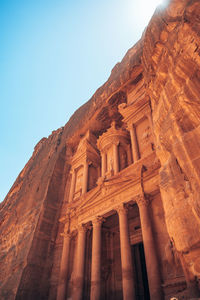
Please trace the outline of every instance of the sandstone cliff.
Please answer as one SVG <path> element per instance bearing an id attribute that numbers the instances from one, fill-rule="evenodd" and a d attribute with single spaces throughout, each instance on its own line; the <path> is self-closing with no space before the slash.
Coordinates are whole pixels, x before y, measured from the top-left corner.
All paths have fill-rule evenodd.
<path id="1" fill-rule="evenodd" d="M 86 104 L 79 108 L 64 127 L 55 131 L 47 138 L 42 139 L 37 145 L 31 158 L 20 174 L 1 206 L 0 214 L 1 218 L 0 231 L 1 236 L 0 249 L 0 299 L 47 299 L 51 288 L 52 295 L 55 294 L 54 288 L 58 271 L 53 264 L 56 255 L 60 256 L 59 232 L 63 230 L 58 221 L 64 211 L 64 193 L 70 168 L 70 159 L 78 144 L 80 137 L 90 128 L 97 133 L 102 133 L 108 128 L 113 120 L 121 121 L 121 116 L 118 110 L 118 105 L 126 101 L 126 85 L 143 71 L 147 93 L 150 97 L 152 109 L 153 126 L 156 144 L 156 152 L 161 162 L 160 177 L 160 186 L 168 233 L 174 244 L 182 262 L 185 275 L 194 290 L 196 277 L 200 278 L 200 261 L 199 257 L 200 249 L 200 183 L 200 130 L 199 126 L 200 110 L 199 100 L 200 96 L 200 46 L 200 4 L 198 0 L 173 0 L 165 11 L 156 11 L 141 40 L 134 47 L 129 50 L 123 60 L 115 66 L 108 81 L 102 86 Z"/>
<path id="2" fill-rule="evenodd" d="M 51 272 L 54 249 L 60 215 L 61 208 L 64 196 L 65 185 L 69 169 L 70 157 L 80 138 L 91 125 L 96 131 L 108 128 L 114 116 L 115 117 L 120 117 L 117 111 L 117 105 L 125 100 L 124 92 L 120 91 L 123 86 L 129 79 L 132 73 L 137 71 L 140 64 L 142 49 L 142 42 L 137 42 L 139 43 L 129 50 L 123 60 L 115 66 L 108 81 L 100 88 L 96 92 L 90 100 L 75 112 L 75 113 L 64 127 L 53 132 L 48 138 L 44 138 L 36 145 L 33 155 L 16 180 L 10 191 L 1 205 L 1 222 L 0 233 L 1 237 L 0 248 L 0 261 L 1 265 L 0 280 L 0 299 L 15 299 L 16 295 L 20 299 L 25 299 L 31 290 L 33 299 L 46 298 L 48 294 L 50 284 L 49 279 Z M 102 129 L 102 121 L 104 125 Z M 72 140 L 69 139 L 73 136 Z"/>
<path id="3" fill-rule="evenodd" d="M 199 71 L 200 63 L 200 54 L 199 50 L 200 40 L 200 5 L 199 1 L 172 1 L 166 11 L 155 15 L 148 27 L 146 31 L 143 54 L 143 59 L 146 75 L 146 83 L 148 87 L 148 92 L 151 99 L 154 129 L 154 133 L 156 138 L 156 150 L 162 166 L 160 170 L 160 186 L 165 213 L 165 217 L 169 235 L 174 242 L 176 248 L 179 253 L 187 275 L 191 281 L 195 280 L 195 276 L 199 277 L 199 261 L 200 230 L 199 225 L 200 209 L 199 211 L 200 200 L 199 196 L 200 192 L 199 177 L 200 173 L 199 140 L 200 129 L 199 125 L 200 109 L 200 75 Z"/>

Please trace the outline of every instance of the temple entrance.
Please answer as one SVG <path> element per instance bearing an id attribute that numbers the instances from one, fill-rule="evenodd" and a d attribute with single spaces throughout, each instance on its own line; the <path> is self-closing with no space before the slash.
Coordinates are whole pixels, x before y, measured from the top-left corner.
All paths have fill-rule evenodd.
<path id="1" fill-rule="evenodd" d="M 141 242 L 131 246 L 132 258 L 134 274 L 135 289 L 136 295 L 135 295 L 137 300 L 150 300 L 147 272 L 146 267 L 144 250 L 143 243 Z"/>
<path id="2" fill-rule="evenodd" d="M 100 272 L 101 276 L 100 281 L 100 296 L 99 300 L 123 300 L 123 280 L 121 256 L 120 234 L 119 221 L 118 215 L 115 211 L 111 211 L 105 218 L 101 226 L 101 261 Z M 134 204 L 134 205 L 130 207 L 127 213 L 129 229 L 128 231 L 130 239 L 130 247 L 132 258 L 130 257 L 129 267 L 132 261 L 133 271 L 133 282 L 135 289 L 135 293 L 133 299 L 138 300 L 150 300 L 148 282 L 145 259 L 140 220 L 138 206 Z M 86 233 L 84 273 L 82 299 L 89 300 L 91 296 L 91 278 L 92 256 L 92 245 L 93 231 L 89 225 Z M 77 290 L 76 285 L 74 269 L 76 265 L 76 252 L 73 250 L 77 248 L 78 236 L 75 235 L 72 241 L 72 249 L 70 259 L 70 264 L 68 278 L 69 278 L 67 299 L 73 299 L 73 294 Z"/>

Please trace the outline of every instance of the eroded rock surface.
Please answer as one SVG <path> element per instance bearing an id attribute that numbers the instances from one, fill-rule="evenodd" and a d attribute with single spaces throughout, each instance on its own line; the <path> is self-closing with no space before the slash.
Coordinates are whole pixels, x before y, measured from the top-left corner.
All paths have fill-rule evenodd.
<path id="1" fill-rule="evenodd" d="M 140 41 L 128 51 L 123 60 L 114 67 L 108 80 L 85 105 L 79 108 L 64 127 L 55 131 L 47 138 L 43 138 L 36 146 L 32 156 L 18 177 L 0 208 L 0 299 L 63 299 L 83 293 L 85 300 L 90 298 L 90 289 L 99 296 L 96 289 L 91 288 L 92 251 L 92 234 L 91 228 L 95 226 L 94 218 L 101 216 L 102 238 L 101 294 L 103 299 L 122 299 L 122 294 L 149 293 L 152 299 L 170 299 L 173 295 L 185 299 L 199 296 L 200 260 L 200 106 L 200 4 L 198 0 L 173 0 L 165 10 L 157 9 Z M 121 263 L 128 268 L 131 263 L 126 264 L 120 257 L 120 245 L 127 242 L 120 230 L 125 207 L 131 209 L 127 215 L 131 252 L 125 252 L 137 262 L 144 251 L 149 285 L 145 283 L 144 276 L 135 280 L 134 269 L 137 264 L 127 271 L 133 283 L 132 287 L 121 269 Z M 79 228 L 87 228 L 85 252 L 85 277 L 76 278 L 78 267 L 73 262 L 80 241 Z M 71 246 L 63 242 L 63 236 L 71 239 Z M 69 253 L 69 262 L 63 253 L 67 248 Z M 136 280 L 143 281 L 142 288 L 137 285 Z"/>

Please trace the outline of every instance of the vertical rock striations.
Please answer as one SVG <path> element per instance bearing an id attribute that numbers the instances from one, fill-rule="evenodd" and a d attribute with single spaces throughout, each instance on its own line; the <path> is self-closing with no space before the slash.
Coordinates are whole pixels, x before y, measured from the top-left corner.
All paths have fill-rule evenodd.
<path id="1" fill-rule="evenodd" d="M 188 287 L 195 292 L 196 279 L 200 274 L 200 261 L 199 257 L 200 245 L 200 180 L 200 92 L 200 21 L 199 17 L 200 13 L 200 2 L 195 1 L 171 1 L 167 9 L 163 12 L 157 10 L 150 23 L 146 31 L 144 41 L 143 60 L 145 71 L 145 76 L 146 84 L 151 101 L 152 108 L 153 126 L 156 142 L 156 152 L 161 162 L 160 177 L 160 186 L 166 221 L 168 232 L 180 256 L 187 281 Z"/>

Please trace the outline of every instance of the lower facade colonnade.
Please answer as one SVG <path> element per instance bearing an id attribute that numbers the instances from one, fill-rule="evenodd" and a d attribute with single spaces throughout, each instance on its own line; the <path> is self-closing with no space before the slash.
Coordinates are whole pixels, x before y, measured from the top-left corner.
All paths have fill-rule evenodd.
<path id="1" fill-rule="evenodd" d="M 91 286 L 90 299 L 93 300 L 98 300 L 100 299 L 101 285 L 101 227 L 103 219 L 104 218 L 98 217 L 92 221 L 93 228 L 92 249 L 92 256 L 91 275 Z"/>
<path id="2" fill-rule="evenodd" d="M 131 250 L 129 236 L 128 224 L 127 213 L 127 208 L 122 205 L 116 209 L 119 217 L 120 238 L 121 261 L 122 269 L 122 277 L 123 295 L 123 299 L 125 300 L 134 299 L 134 293 L 135 295 L 134 289 L 133 274 L 132 263 Z"/>
<path id="3" fill-rule="evenodd" d="M 161 283 L 161 277 L 159 269 L 159 265 L 157 256 L 156 251 L 155 242 L 153 234 L 151 221 L 149 208 L 150 204 L 150 200 L 148 197 L 140 196 L 137 199 L 137 203 L 139 208 L 141 225 L 143 240 L 145 256 L 148 277 L 149 287 L 151 299 L 162 299 L 163 297 Z"/>
<path id="4" fill-rule="evenodd" d="M 135 244 L 131 243 L 129 229 L 130 229 L 129 216 L 129 210 L 124 203 L 114 208 L 108 218 L 98 216 L 94 218 L 86 224 L 82 224 L 77 227 L 77 234 L 76 249 L 72 263 L 73 269 L 71 272 L 71 289 L 68 297 L 68 286 L 69 270 L 70 234 L 63 234 L 64 238 L 61 262 L 59 282 L 57 290 L 57 300 L 63 300 L 70 299 L 77 300 L 88 299 L 93 300 L 108 299 L 112 300 L 117 299 L 131 300 L 144 299 L 162 300 L 163 296 L 162 291 L 161 278 L 154 240 L 149 209 L 149 205 L 150 201 L 142 196 L 137 198 L 134 205 L 137 209 L 139 222 L 141 227 L 141 240 Z M 119 259 L 121 256 L 121 264 L 115 265 L 115 259 L 105 259 L 103 249 L 108 246 L 102 245 L 106 240 L 103 236 L 107 229 L 112 233 L 117 241 L 111 250 L 118 251 Z M 138 269 L 138 263 L 135 262 L 134 251 L 138 252 L 140 247 L 134 247 L 140 244 L 144 246 L 145 262 L 140 262 L 145 265 L 147 276 L 144 285 L 148 286 L 148 291 L 138 286 L 138 281 L 145 276 L 135 274 L 138 272 L 145 272 Z M 90 237 L 90 248 L 89 253 L 87 242 Z M 114 223 L 106 220 L 115 218 Z M 87 279 L 87 295 L 85 296 L 86 290 L 85 286 Z M 112 291 L 105 291 L 105 285 L 107 289 L 112 289 Z M 106 277 L 107 283 L 103 282 Z M 93 230 L 87 232 L 88 228 Z M 91 271 L 86 272 L 86 268 Z M 107 276 L 105 273 L 105 268 L 107 271 Z M 86 259 L 87 253 L 90 254 Z M 135 278 L 139 275 L 140 279 Z M 140 255 L 137 254 L 137 260 Z M 114 271 L 117 274 L 113 275 Z M 90 262 L 88 264 L 88 257 Z"/>
<path id="5" fill-rule="evenodd" d="M 73 289 L 72 298 L 74 300 L 81 300 L 82 298 L 83 289 L 84 277 L 85 254 L 86 232 L 86 226 L 82 225 L 79 225 L 78 228 L 77 246 L 77 250 L 75 256 L 75 265 L 73 285 Z"/>
<path id="6" fill-rule="evenodd" d="M 62 234 L 64 238 L 63 244 L 63 248 L 61 260 L 60 269 L 59 282 L 57 290 L 57 300 L 64 300 L 67 292 L 66 290 L 67 288 L 67 280 L 69 264 L 69 256 L 70 246 L 71 234 L 69 233 L 66 233 Z"/>

